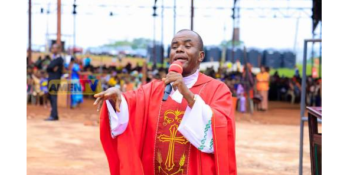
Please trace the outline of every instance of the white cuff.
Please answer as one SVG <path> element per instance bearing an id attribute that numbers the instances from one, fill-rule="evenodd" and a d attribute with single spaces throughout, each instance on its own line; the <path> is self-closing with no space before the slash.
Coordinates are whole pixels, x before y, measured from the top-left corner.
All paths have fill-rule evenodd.
<path id="1" fill-rule="evenodd" d="M 172 94 L 170 94 L 170 96 L 171 98 L 178 103 L 182 103 L 183 96 L 177 89 L 175 92 L 174 90 Z"/>
<path id="2" fill-rule="evenodd" d="M 116 112 L 113 107 L 109 101 L 110 100 L 106 100 L 107 107 L 108 109 L 110 124 L 112 138 L 113 138 L 121 134 L 125 131 L 128 124 L 129 118 L 129 112 L 128 105 L 123 95 L 122 96 L 120 107 L 120 112 Z"/>
<path id="3" fill-rule="evenodd" d="M 203 100 L 199 95 L 195 95 L 196 100 L 192 108 L 187 107 L 184 115 L 178 130 L 190 143 L 203 152 L 210 153 L 214 153 L 213 142 L 213 136 L 211 122 L 212 117 L 213 113 L 211 109 Z"/>

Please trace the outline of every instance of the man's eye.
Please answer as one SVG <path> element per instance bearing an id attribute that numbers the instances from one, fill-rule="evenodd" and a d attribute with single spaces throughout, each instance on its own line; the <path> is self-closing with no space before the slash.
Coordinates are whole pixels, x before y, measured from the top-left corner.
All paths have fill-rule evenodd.
<path id="1" fill-rule="evenodd" d="M 172 49 L 176 49 L 178 47 L 176 46 L 172 46 Z"/>
<path id="2" fill-rule="evenodd" d="M 185 46 L 186 48 L 190 48 L 192 46 Z"/>

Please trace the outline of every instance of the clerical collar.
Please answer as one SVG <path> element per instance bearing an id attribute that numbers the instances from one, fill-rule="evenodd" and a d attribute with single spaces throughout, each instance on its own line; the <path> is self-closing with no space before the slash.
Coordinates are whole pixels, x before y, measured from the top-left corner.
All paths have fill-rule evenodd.
<path id="1" fill-rule="evenodd" d="M 191 75 L 187 76 L 188 77 L 183 77 L 183 80 L 185 84 L 187 87 L 187 88 L 191 88 L 196 82 L 198 79 L 199 73 L 199 69 L 197 69 L 197 71 Z"/>

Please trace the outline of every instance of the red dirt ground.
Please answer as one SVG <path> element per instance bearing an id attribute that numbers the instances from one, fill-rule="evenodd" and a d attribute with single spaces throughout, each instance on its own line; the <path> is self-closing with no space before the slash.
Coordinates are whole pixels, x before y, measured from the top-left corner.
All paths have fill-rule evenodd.
<path id="1" fill-rule="evenodd" d="M 27 171 L 28 175 L 37 175 L 41 174 L 56 175 L 108 175 L 109 171 L 106 158 L 102 149 L 99 139 L 98 116 L 96 109 L 92 104 L 93 99 L 84 99 L 85 101 L 78 109 L 59 108 L 59 114 L 62 120 L 55 122 L 45 122 L 42 120 L 49 115 L 49 109 L 39 106 L 27 105 Z M 294 105 L 282 102 L 269 102 L 270 109 L 266 112 L 255 112 L 253 115 L 236 113 L 236 143 L 237 165 L 239 175 L 259 175 L 263 174 L 270 175 L 293 175 L 298 173 L 299 153 L 299 136 L 300 114 L 299 105 Z M 310 166 L 308 134 L 307 124 L 304 128 L 304 175 L 310 174 Z"/>

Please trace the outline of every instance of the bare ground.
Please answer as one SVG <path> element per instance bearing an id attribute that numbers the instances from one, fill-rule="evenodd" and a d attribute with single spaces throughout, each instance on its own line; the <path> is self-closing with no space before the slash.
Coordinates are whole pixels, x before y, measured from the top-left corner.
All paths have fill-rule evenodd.
<path id="1" fill-rule="evenodd" d="M 49 115 L 49 109 L 41 106 L 27 105 L 27 175 L 108 175 L 109 171 L 106 158 L 102 149 L 99 139 L 98 114 L 92 105 L 93 101 L 86 98 L 84 104 L 77 109 L 59 108 L 59 112 L 61 120 L 56 122 L 46 122 L 42 120 Z M 281 102 L 270 102 L 270 108 L 268 112 L 257 112 L 253 115 L 236 113 L 236 143 L 237 165 L 239 175 L 293 175 L 298 173 L 299 159 L 299 136 L 300 114 L 299 105 L 293 105 Z M 308 129 L 306 124 L 304 130 L 304 175 L 310 174 L 310 164 L 308 134 Z"/>

